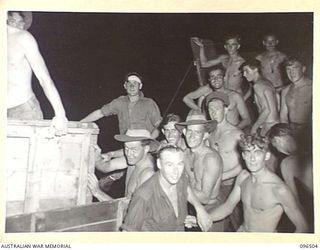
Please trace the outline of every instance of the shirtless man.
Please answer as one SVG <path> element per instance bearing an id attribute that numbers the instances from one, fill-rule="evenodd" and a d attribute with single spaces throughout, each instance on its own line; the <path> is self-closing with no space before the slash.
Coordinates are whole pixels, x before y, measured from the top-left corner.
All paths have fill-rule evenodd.
<path id="1" fill-rule="evenodd" d="M 241 88 L 242 80 L 242 75 L 239 69 L 241 65 L 245 60 L 237 53 L 240 47 L 240 36 L 231 34 L 227 36 L 224 40 L 225 44 L 224 47 L 228 54 L 224 54 L 215 59 L 208 61 L 205 54 L 203 42 L 198 38 L 193 38 L 194 42 L 200 46 L 200 58 L 201 66 L 205 68 L 209 68 L 210 67 L 221 63 L 226 70 L 226 74 L 225 79 L 227 89 L 233 90 L 244 96 Z M 244 99 L 246 100 L 249 96 L 246 94 Z"/>
<path id="2" fill-rule="evenodd" d="M 240 130 L 246 127 L 251 124 L 251 119 L 247 107 L 243 98 L 240 94 L 233 90 L 231 90 L 225 87 L 225 69 L 218 65 L 212 67 L 209 73 L 209 84 L 200 87 L 196 90 L 187 94 L 183 99 L 184 103 L 190 108 L 197 111 L 201 111 L 201 103 L 198 107 L 194 100 L 206 96 L 214 91 L 215 91 L 227 94 L 229 96 L 230 104 L 227 110 L 227 114 L 226 114 L 228 122 L 235 126 L 237 126 Z"/>
<path id="3" fill-rule="evenodd" d="M 253 87 L 254 91 L 254 99 L 256 104 L 258 108 L 259 114 L 257 119 L 251 129 L 251 135 L 257 132 L 258 128 L 261 128 L 262 135 L 265 135 L 268 130 L 276 123 L 279 122 L 279 114 L 277 109 L 277 105 L 276 92 L 271 82 L 266 79 L 262 76 L 260 72 L 261 68 L 261 63 L 256 59 L 252 59 L 242 64 L 241 69 L 242 67 L 244 77 L 250 82 L 252 81 L 254 83 Z"/>
<path id="4" fill-rule="evenodd" d="M 189 187 L 188 178 L 184 171 L 185 161 L 185 154 L 182 149 L 173 145 L 165 145 L 159 150 L 157 160 L 157 166 L 159 170 L 148 180 L 139 187 L 135 192 L 129 205 L 128 212 L 122 226 L 123 231 L 184 231 L 184 222 L 188 212 L 187 205 L 188 201 L 195 206 L 200 227 L 205 231 L 211 226 L 208 214 L 199 202 Z M 205 226 L 202 222 L 205 222 Z"/>
<path id="5" fill-rule="evenodd" d="M 276 34 L 268 33 L 264 37 L 262 42 L 266 49 L 266 51 L 256 56 L 256 57 L 261 63 L 261 72 L 262 76 L 271 82 L 276 90 L 278 98 L 278 102 L 280 105 L 280 96 L 279 95 L 284 85 L 283 80 L 281 74 L 281 67 L 287 56 L 283 53 L 276 49 L 277 44 L 278 45 L 279 41 L 275 35 Z"/>
<path id="6" fill-rule="evenodd" d="M 273 146 L 280 152 L 286 155 L 286 158 L 283 159 L 280 166 L 281 168 L 281 173 L 286 183 L 290 188 L 294 195 L 299 199 L 298 192 L 295 182 L 296 177 L 307 189 L 312 196 L 313 192 L 313 184 L 312 161 L 312 155 L 308 152 L 298 149 L 298 147 L 292 131 L 289 124 L 284 123 L 280 123 L 273 126 L 270 130 L 268 134 L 270 140 Z"/>
<path id="7" fill-rule="evenodd" d="M 213 221 L 217 221 L 222 219 L 231 214 L 235 206 L 242 200 L 244 215 L 244 224 L 237 230 L 240 232 L 276 232 L 278 223 L 284 211 L 287 215 L 294 225 L 296 233 L 306 232 L 308 228 L 306 221 L 295 198 L 290 189 L 277 175 L 270 171 L 265 165 L 265 160 L 270 156 L 267 150 L 268 142 L 265 138 L 258 135 L 243 135 L 239 143 L 242 151 L 242 156 L 247 166 L 248 170 L 243 170 L 238 176 L 233 189 L 226 202 L 213 210 L 210 214 Z"/>
<path id="8" fill-rule="evenodd" d="M 32 120 L 43 120 L 43 115 L 38 101 L 36 98 L 31 85 L 32 71 L 37 78 L 54 110 L 55 115 L 51 123 L 51 131 L 58 135 L 62 135 L 66 133 L 67 127 L 67 120 L 64 108 L 57 90 L 50 76 L 44 60 L 39 50 L 38 45 L 35 39 L 27 30 L 31 25 L 32 17 L 31 12 L 12 11 L 8 12 L 7 29 L 7 46 L 8 50 L 7 65 L 8 80 L 7 85 L 7 115 L 8 119 Z"/>
<path id="9" fill-rule="evenodd" d="M 280 166 L 282 177 L 302 206 L 310 227 L 310 231 L 313 232 L 314 228 L 314 216 L 313 175 L 312 152 L 308 150 L 302 149 L 300 144 L 298 148 L 293 132 L 288 123 L 280 123 L 273 126 L 268 133 L 269 138 L 272 144 L 278 151 L 286 156 L 281 162 Z"/>
<path id="10" fill-rule="evenodd" d="M 127 172 L 125 184 L 125 197 L 131 198 L 132 195 L 137 188 L 154 174 L 155 168 L 153 158 L 149 153 L 157 150 L 159 146 L 158 142 L 151 138 L 151 135 L 149 131 L 144 129 L 129 129 L 125 135 L 115 135 L 115 139 L 121 142 L 124 142 L 124 150 L 125 158 L 128 164 L 123 164 L 122 158 L 117 158 L 110 160 L 109 164 L 96 165 L 97 169 L 105 173 L 127 168 Z M 97 179 L 92 175 L 89 181 L 89 187 L 95 197 L 101 201 L 103 200 L 110 199 L 110 197 L 105 196 L 99 188 Z"/>
<path id="11" fill-rule="evenodd" d="M 204 204 L 207 211 L 218 205 L 220 201 L 219 196 L 220 185 L 222 180 L 223 164 L 221 157 L 216 150 L 212 149 L 205 145 L 205 141 L 208 137 L 210 132 L 214 130 L 216 126 L 216 121 L 211 120 L 207 121 L 204 115 L 192 110 L 187 117 L 185 122 L 178 123 L 175 125 L 178 130 L 183 132 L 186 138 L 186 141 L 189 148 L 186 152 L 191 169 L 194 176 L 190 176 L 196 180 L 191 187 L 194 193 L 201 203 Z M 210 231 L 223 231 L 223 226 L 224 222 L 218 222 L 213 225 Z"/>
<path id="12" fill-rule="evenodd" d="M 312 112 L 311 114 L 312 106 L 312 84 L 311 80 L 304 75 L 306 68 L 298 58 L 290 57 L 285 63 L 286 72 L 289 79 L 292 83 L 284 88 L 281 94 L 281 101 L 280 118 L 281 122 L 286 123 L 290 123 L 290 125 L 298 130 L 301 128 L 305 128 L 312 124 Z"/>
<path id="13" fill-rule="evenodd" d="M 210 135 L 208 139 L 211 148 L 213 148 L 218 151 L 223 161 L 223 168 L 222 183 L 220 189 L 220 196 L 223 201 L 227 199 L 232 189 L 235 179 L 242 170 L 240 155 L 238 151 L 238 145 L 242 131 L 228 122 L 226 118 L 227 111 L 230 104 L 228 96 L 226 94 L 218 92 L 213 92 L 206 97 L 205 102 L 207 109 L 209 115 L 211 119 L 217 121 L 217 127 Z M 234 228 L 238 228 L 241 223 L 241 208 L 237 207 L 233 212 L 230 219 Z M 228 225 L 226 220 L 226 229 Z"/>

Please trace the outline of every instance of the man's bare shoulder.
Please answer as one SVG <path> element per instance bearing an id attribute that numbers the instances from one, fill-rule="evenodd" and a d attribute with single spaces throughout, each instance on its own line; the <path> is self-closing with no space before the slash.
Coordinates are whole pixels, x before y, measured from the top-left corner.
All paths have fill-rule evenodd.
<path id="1" fill-rule="evenodd" d="M 239 186 L 246 180 L 250 178 L 250 173 L 245 169 L 243 169 L 239 174 L 236 179 L 235 186 L 237 185 Z"/>
<path id="2" fill-rule="evenodd" d="M 33 45 L 38 43 L 36 41 L 35 39 L 31 33 L 25 30 L 21 30 L 15 33 L 15 38 L 16 36 L 17 42 L 18 42 L 24 45 L 29 45 L 29 44 Z"/>

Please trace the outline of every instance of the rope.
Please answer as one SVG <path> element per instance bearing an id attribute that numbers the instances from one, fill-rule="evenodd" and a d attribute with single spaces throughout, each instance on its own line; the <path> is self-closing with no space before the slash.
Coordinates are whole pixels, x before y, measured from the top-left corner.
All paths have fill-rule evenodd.
<path id="1" fill-rule="evenodd" d="M 190 70 L 193 65 L 194 62 L 192 60 L 191 63 L 189 65 L 187 70 L 179 84 L 170 102 L 167 107 L 165 113 L 164 111 L 163 117 L 165 117 L 166 116 L 168 112 L 171 107 L 171 106 L 176 98 L 178 93 L 179 93 L 180 89 L 182 86 Z"/>

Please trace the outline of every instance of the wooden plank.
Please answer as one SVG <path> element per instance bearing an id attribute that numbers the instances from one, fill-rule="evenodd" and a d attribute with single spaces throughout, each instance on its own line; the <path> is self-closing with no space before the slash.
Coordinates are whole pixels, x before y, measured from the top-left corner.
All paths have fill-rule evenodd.
<path id="1" fill-rule="evenodd" d="M 94 173 L 94 152 L 93 147 L 97 144 L 98 127 L 92 123 L 68 122 L 68 134 L 60 137 L 48 138 L 48 131 L 51 121 L 47 120 L 41 121 L 30 121 L 8 120 L 7 133 L 8 148 L 6 172 L 7 180 L 6 190 L 7 194 L 7 216 L 18 214 L 29 213 L 57 208 L 91 203 L 93 197 L 87 187 L 87 179 L 88 173 Z M 16 203 L 18 206 L 14 207 Z"/>
<path id="2" fill-rule="evenodd" d="M 5 231 L 6 233 L 25 232 L 31 232 L 31 226 L 32 214 L 28 214 L 24 215 L 20 215 L 8 217 L 6 219 Z"/>

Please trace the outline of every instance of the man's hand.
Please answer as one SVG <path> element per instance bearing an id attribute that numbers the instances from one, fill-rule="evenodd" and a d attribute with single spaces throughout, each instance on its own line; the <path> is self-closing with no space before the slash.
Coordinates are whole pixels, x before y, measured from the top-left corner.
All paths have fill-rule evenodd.
<path id="1" fill-rule="evenodd" d="M 201 230 L 205 232 L 209 230 L 212 225 L 212 221 L 208 213 L 203 209 L 198 209 L 197 212 L 197 220 L 199 225 L 201 229 Z"/>
<path id="2" fill-rule="evenodd" d="M 61 136 L 66 134 L 67 132 L 67 125 L 68 121 L 66 117 L 64 116 L 56 116 L 52 119 L 49 131 L 49 134 L 57 136 Z"/>
<path id="3" fill-rule="evenodd" d="M 197 224 L 197 220 L 195 216 L 187 215 L 187 216 L 184 222 L 186 228 L 190 228 L 199 226 Z"/>
<path id="4" fill-rule="evenodd" d="M 197 37 L 192 37 L 192 39 L 191 37 L 192 41 L 200 47 L 204 47 L 203 43 L 201 39 Z"/>

